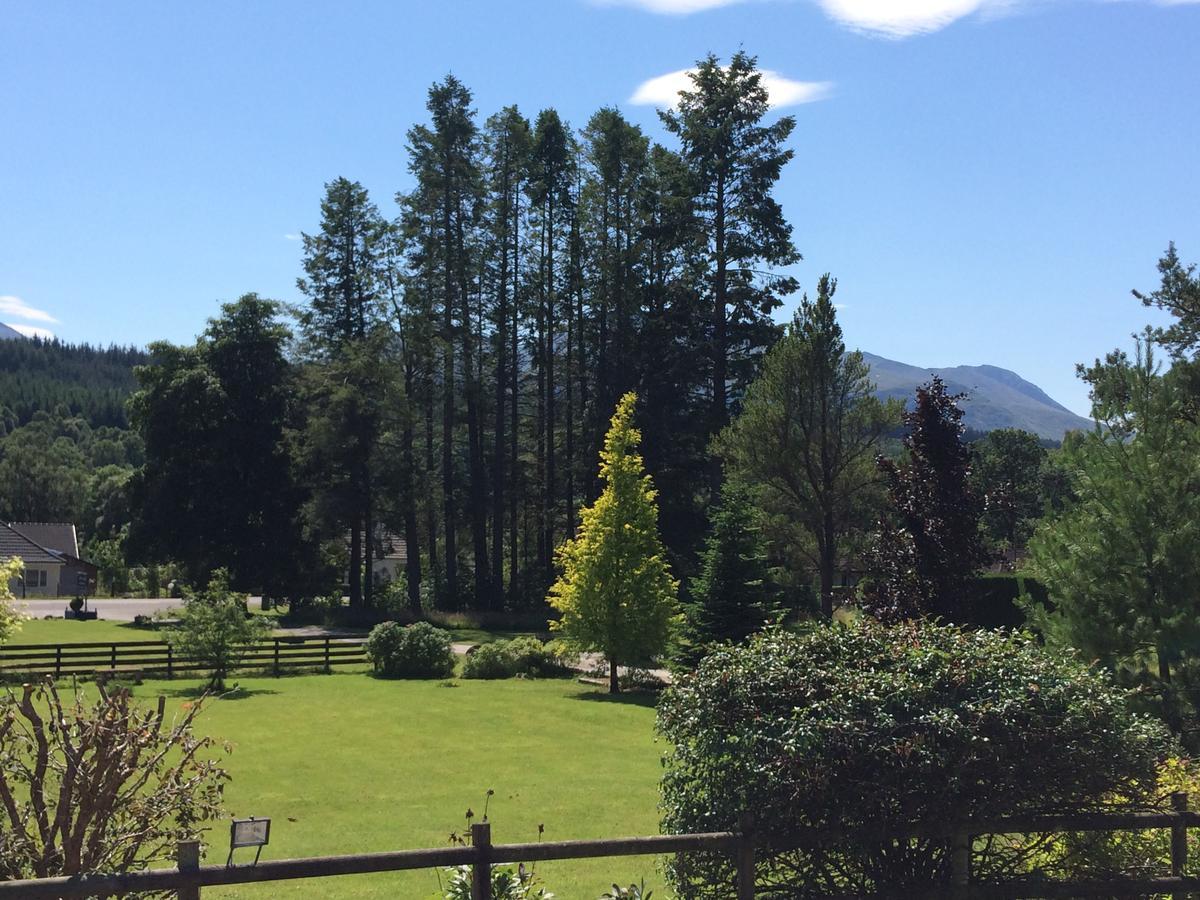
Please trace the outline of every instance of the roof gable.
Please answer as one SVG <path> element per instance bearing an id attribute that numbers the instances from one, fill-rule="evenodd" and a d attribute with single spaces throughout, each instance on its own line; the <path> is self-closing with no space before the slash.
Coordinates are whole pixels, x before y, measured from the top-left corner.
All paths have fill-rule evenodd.
<path id="1" fill-rule="evenodd" d="M 33 522 L 12 522 L 9 526 L 41 547 L 75 557 L 79 555 L 77 536 L 75 526 L 69 523 Z"/>
<path id="2" fill-rule="evenodd" d="M 36 543 L 15 529 L 8 525 L 0 523 L 0 560 L 6 560 L 15 557 L 19 557 L 25 565 L 62 564 L 62 558 Z"/>

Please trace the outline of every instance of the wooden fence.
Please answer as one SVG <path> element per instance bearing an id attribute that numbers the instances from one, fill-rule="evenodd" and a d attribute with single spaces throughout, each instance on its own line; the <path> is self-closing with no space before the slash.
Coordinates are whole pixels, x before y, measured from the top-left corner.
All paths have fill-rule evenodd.
<path id="1" fill-rule="evenodd" d="M 1200 826 L 1200 815 L 1188 811 L 1186 794 L 1172 795 L 1172 811 L 1022 817 L 915 828 L 890 834 L 892 838 L 938 838 L 952 848 L 951 884 L 922 890 L 907 889 L 869 894 L 826 895 L 826 900 L 1010 900 L 1025 898 L 1122 897 L 1168 894 L 1177 900 L 1200 893 L 1200 878 L 1187 875 L 1187 829 Z M 154 891 L 174 891 L 180 900 L 200 900 L 201 887 L 232 885 L 467 865 L 472 867 L 472 900 L 491 900 L 490 866 L 497 864 L 625 856 L 710 852 L 729 853 L 735 861 L 735 883 L 728 886 L 731 898 L 754 900 L 756 854 L 760 846 L 748 817 L 743 817 L 739 831 L 635 837 L 617 839 L 493 845 L 488 822 L 471 825 L 471 846 L 293 859 L 232 866 L 201 866 L 199 842 L 180 843 L 175 868 L 116 875 L 105 874 L 0 882 L 0 900 L 70 900 Z M 972 849 L 977 838 L 989 835 L 1070 832 L 1111 832 L 1170 829 L 1170 875 L 1070 881 L 977 882 L 971 872 Z M 815 832 L 798 836 L 793 848 L 837 840 L 837 835 Z"/>
<path id="2" fill-rule="evenodd" d="M 180 655 L 167 641 L 88 642 L 54 645 L 29 645 L 11 644 L 0 646 L 0 679 L 10 676 L 50 674 L 56 676 L 141 673 L 167 676 L 207 671 L 211 667 L 195 659 Z M 242 654 L 236 668 L 269 671 L 277 677 L 287 671 L 319 669 L 329 673 L 333 667 L 366 663 L 363 637 L 278 637 L 255 643 Z"/>

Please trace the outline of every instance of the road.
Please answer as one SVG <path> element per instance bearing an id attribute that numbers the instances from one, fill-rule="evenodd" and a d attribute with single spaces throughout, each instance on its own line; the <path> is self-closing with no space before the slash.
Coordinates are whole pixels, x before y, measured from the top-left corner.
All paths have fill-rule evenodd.
<path id="1" fill-rule="evenodd" d="M 97 610 L 101 619 L 116 621 L 132 621 L 136 615 L 153 615 L 157 612 L 178 608 L 182 604 L 182 600 L 164 598 L 162 599 L 88 599 L 88 608 Z M 16 607 L 34 618 L 42 618 L 49 615 L 59 617 L 67 607 L 69 598 L 54 598 L 50 599 L 29 599 L 16 601 Z"/>

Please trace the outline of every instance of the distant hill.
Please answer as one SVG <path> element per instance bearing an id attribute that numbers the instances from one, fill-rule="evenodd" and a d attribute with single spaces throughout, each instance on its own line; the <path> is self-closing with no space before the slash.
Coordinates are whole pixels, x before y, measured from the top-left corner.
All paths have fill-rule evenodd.
<path id="1" fill-rule="evenodd" d="M 0 340 L 8 340 L 25 339 L 25 335 L 4 323 L 0 323 Z"/>
<path id="2" fill-rule="evenodd" d="M 911 365 L 864 352 L 862 357 L 871 366 L 871 379 L 876 383 L 878 395 L 885 398 L 894 397 L 911 400 L 916 386 L 929 381 L 934 374 L 942 378 L 951 392 L 967 394 L 964 423 L 970 430 L 988 431 L 1004 428 L 1020 428 L 1052 441 L 1061 441 L 1067 431 L 1092 428 L 1092 421 L 1075 414 L 1048 396 L 1044 391 L 1011 371 L 990 365 L 925 368 Z"/>
<path id="3" fill-rule="evenodd" d="M 35 338 L 18 340 L 0 340 L 0 424 L 5 423 L 11 428 L 26 424 L 40 411 L 84 417 L 92 427 L 108 426 L 127 427 L 125 401 L 136 386 L 133 368 L 148 361 L 145 352 L 131 347 L 94 347 L 87 345 L 73 345 Z"/>

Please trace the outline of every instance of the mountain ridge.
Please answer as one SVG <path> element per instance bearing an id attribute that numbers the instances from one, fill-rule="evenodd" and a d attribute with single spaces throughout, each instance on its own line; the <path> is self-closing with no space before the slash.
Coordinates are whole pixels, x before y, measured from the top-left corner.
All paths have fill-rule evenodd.
<path id="1" fill-rule="evenodd" d="M 919 367 L 863 351 L 862 356 L 871 369 L 870 379 L 876 384 L 876 394 L 884 399 L 895 397 L 910 401 L 917 386 L 927 382 L 935 375 L 940 376 L 951 393 L 966 393 L 964 425 L 978 431 L 988 431 L 1004 428 L 1020 428 L 1052 441 L 1061 441 L 1068 431 L 1092 428 L 1091 420 L 1077 415 L 1045 393 L 1041 388 L 1012 371 L 995 365 L 936 367 Z"/>

